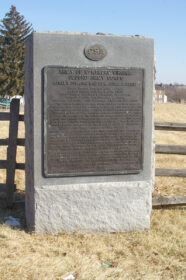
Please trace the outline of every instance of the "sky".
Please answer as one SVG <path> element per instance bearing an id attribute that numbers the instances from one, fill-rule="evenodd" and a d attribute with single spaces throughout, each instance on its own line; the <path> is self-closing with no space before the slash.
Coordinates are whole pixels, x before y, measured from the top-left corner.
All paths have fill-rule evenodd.
<path id="1" fill-rule="evenodd" d="M 126 35 L 141 35 L 154 38 L 155 44 L 156 68 L 157 72 L 156 79 L 156 83 L 177 83 L 186 84 L 186 0 L 29 0 L 0 0 L 0 19 L 2 20 L 12 5 L 16 6 L 17 11 L 24 16 L 26 20 L 32 24 L 35 31 L 47 30 L 54 31 L 62 31 L 85 32 L 95 33 L 99 32 Z"/>

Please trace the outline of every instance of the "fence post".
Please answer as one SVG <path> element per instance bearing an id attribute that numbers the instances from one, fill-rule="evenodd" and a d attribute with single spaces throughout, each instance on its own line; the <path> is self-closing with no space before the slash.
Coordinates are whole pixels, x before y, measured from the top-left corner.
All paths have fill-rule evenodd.
<path id="1" fill-rule="evenodd" d="M 19 110 L 20 100 L 18 99 L 12 99 L 10 107 L 10 114 L 9 133 L 9 138 L 7 152 L 7 165 L 6 184 L 6 189 L 7 207 L 12 207 L 14 202 L 14 181 L 15 173 L 16 161 L 17 141 L 18 128 L 19 116 Z"/>

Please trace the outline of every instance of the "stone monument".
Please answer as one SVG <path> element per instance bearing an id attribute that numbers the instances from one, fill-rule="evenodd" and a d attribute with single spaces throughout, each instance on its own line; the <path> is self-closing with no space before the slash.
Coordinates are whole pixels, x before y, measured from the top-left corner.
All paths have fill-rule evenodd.
<path id="1" fill-rule="evenodd" d="M 28 38 L 26 44 L 25 71 L 25 114 L 26 136 L 26 217 L 29 230 L 38 233 L 56 233 L 60 232 L 95 233 L 118 232 L 148 229 L 150 224 L 151 205 L 154 175 L 153 132 L 154 45 L 153 39 L 139 36 L 125 36 L 101 34 L 96 35 L 85 33 L 51 32 L 34 32 Z"/>

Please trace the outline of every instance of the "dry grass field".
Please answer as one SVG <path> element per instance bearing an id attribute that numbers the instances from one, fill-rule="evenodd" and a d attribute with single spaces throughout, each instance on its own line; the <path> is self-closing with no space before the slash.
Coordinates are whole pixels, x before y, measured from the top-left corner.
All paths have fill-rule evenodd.
<path id="1" fill-rule="evenodd" d="M 166 280 L 172 279 L 177 280 L 186 280 L 186 238 L 185 232 L 186 228 L 185 207 L 177 207 L 166 209 L 153 209 L 151 217 L 151 230 L 142 232 L 118 233 L 99 235 L 71 235 L 63 234 L 43 236 L 39 236 L 27 232 L 24 215 L 24 209 L 19 208 L 11 210 L 0 209 L 0 280 L 52 280 L 62 279 L 70 274 L 74 275 L 75 279 L 80 280 Z M 186 178 L 162 177 L 156 177 L 154 196 L 159 195 L 182 195 L 186 194 Z M 155 115 L 155 121 L 186 122 L 186 105 L 172 104 L 162 104 L 156 106 Z M 169 144 L 186 145 L 186 132 L 171 132 L 155 131 L 155 141 L 159 144 Z M 156 167 L 175 168 L 186 168 L 186 156 L 170 155 L 156 155 Z M 21 219 L 21 228 L 12 228 L 4 224 L 4 216 L 11 216 Z M 23 171 L 16 171 L 16 182 L 19 192 L 23 194 L 25 181 Z M 8 122 L 0 122 L 0 138 L 4 138 L 8 137 Z M 17 162 L 24 162 L 24 148 L 18 148 Z M 0 147 L 0 159 L 6 159 L 6 147 Z M 19 137 L 24 137 L 24 124 L 20 122 L 19 129 Z M 0 170 L 0 183 L 5 182 L 5 174 L 4 170 Z M 111 264 L 111 267 L 101 264 L 104 262 Z M 3 199 L 3 192 L 0 198 L 0 204 Z"/>

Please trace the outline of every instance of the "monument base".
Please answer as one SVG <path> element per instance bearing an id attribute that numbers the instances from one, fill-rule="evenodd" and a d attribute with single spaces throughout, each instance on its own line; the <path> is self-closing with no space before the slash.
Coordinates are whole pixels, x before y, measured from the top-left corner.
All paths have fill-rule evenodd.
<path id="1" fill-rule="evenodd" d="M 45 186 L 35 187 L 35 196 L 30 196 L 27 192 L 27 202 L 26 213 L 27 223 L 29 230 L 41 234 L 56 234 L 60 232 L 71 233 L 98 233 L 121 232 L 136 230 L 142 230 L 150 228 L 150 217 L 152 197 L 152 182 L 136 181 L 138 182 L 120 182 L 100 183 L 82 184 Z"/>

